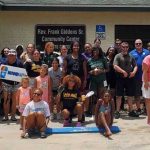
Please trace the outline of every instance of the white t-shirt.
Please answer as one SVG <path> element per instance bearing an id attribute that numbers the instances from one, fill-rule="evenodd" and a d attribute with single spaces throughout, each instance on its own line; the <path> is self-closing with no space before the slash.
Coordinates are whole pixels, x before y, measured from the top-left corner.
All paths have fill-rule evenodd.
<path id="1" fill-rule="evenodd" d="M 49 117 L 50 116 L 50 112 L 48 103 L 42 100 L 38 102 L 34 102 L 33 100 L 27 104 L 23 112 L 22 116 L 26 116 L 25 117 L 29 115 L 30 113 L 35 112 L 43 112 L 45 116 L 45 117 Z"/>

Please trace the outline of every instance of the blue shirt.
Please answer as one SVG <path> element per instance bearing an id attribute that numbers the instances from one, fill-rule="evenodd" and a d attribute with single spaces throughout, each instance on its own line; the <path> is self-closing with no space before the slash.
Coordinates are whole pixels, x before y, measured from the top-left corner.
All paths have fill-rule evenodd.
<path id="1" fill-rule="evenodd" d="M 134 58 L 137 64 L 138 68 L 137 72 L 135 76 L 135 78 L 141 81 L 142 81 L 142 72 L 143 74 L 142 69 L 142 64 L 143 60 L 146 56 L 150 54 L 149 50 L 143 48 L 142 50 L 143 51 L 139 53 L 136 49 L 132 50 L 129 54 Z"/>

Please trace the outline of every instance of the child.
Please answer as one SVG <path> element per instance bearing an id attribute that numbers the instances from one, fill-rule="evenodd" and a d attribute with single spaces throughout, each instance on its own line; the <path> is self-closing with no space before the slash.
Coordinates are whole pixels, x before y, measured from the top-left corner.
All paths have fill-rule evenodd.
<path id="1" fill-rule="evenodd" d="M 60 95 L 59 100 L 60 103 L 61 101 L 63 106 L 62 113 L 64 119 L 64 123 L 63 125 L 64 127 L 69 126 L 69 122 L 71 122 L 71 119 L 74 114 L 77 114 L 78 116 L 78 121 L 76 125 L 78 127 L 82 126 L 81 125 L 82 117 L 83 108 L 81 104 L 80 102 L 79 104 L 79 93 L 77 89 L 80 88 L 81 82 L 81 81 L 78 76 L 72 75 L 68 75 L 64 77 L 63 82 L 64 89 Z"/>
<path id="2" fill-rule="evenodd" d="M 16 96 L 16 106 L 18 109 L 20 113 L 20 130 L 22 130 L 23 126 L 23 118 L 22 114 L 24 110 L 25 107 L 30 100 L 31 98 L 31 88 L 29 86 L 29 78 L 26 76 L 22 78 L 21 82 L 21 86 L 22 87 L 18 88 Z"/>
<path id="3" fill-rule="evenodd" d="M 55 57 L 52 61 L 52 66 L 53 67 L 49 68 L 49 75 L 52 80 L 52 90 L 53 98 L 51 104 L 51 111 L 55 110 L 54 109 L 54 105 L 55 105 L 57 104 L 56 100 L 57 94 L 58 89 L 61 84 L 62 76 L 62 68 L 59 67 L 59 60 L 56 58 Z M 55 114 L 51 113 L 51 119 L 54 119 L 55 116 L 54 115 Z M 57 114 L 57 119 L 60 119 L 60 113 Z M 58 105 L 57 108 L 59 107 Z M 58 109 L 57 112 L 59 111 Z"/>
<path id="4" fill-rule="evenodd" d="M 50 107 L 51 98 L 52 94 L 51 89 L 51 84 L 52 86 L 51 81 L 51 80 L 49 76 L 48 75 L 48 66 L 45 64 L 43 64 L 40 69 L 40 76 L 36 77 L 35 80 L 35 86 L 33 87 L 37 88 L 41 88 L 43 92 L 42 96 L 42 100 L 46 101 L 49 105 Z"/>
<path id="5" fill-rule="evenodd" d="M 112 98 L 111 99 L 111 95 L 110 91 L 106 90 L 105 90 L 102 96 L 103 99 L 99 99 L 97 102 L 95 112 L 95 121 L 97 126 L 100 127 L 104 127 L 106 131 L 105 134 L 106 137 L 108 137 L 112 135 L 110 128 L 112 126 L 113 122 L 114 106 L 114 102 Z"/>

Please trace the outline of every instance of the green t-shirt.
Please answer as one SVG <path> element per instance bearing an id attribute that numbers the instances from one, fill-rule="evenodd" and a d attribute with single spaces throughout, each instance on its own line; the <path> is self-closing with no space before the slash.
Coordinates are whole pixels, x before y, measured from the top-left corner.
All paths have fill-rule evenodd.
<path id="1" fill-rule="evenodd" d="M 88 68 L 88 71 L 94 70 L 95 68 L 102 69 L 108 69 L 108 65 L 107 61 L 105 57 L 96 59 L 93 58 L 89 59 L 88 63 L 88 67 L 87 65 Z M 91 80 L 94 81 L 94 80 L 98 82 L 105 81 L 106 79 L 106 73 L 101 73 L 98 75 L 90 75 Z"/>

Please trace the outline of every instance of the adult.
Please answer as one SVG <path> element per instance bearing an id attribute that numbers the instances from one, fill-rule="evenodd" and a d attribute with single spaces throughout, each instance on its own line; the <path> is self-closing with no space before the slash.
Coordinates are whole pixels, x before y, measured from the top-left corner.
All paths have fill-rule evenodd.
<path id="1" fill-rule="evenodd" d="M 8 52 L 10 49 L 7 47 L 6 47 L 2 49 L 1 54 L 1 60 L 0 61 L 2 62 L 7 58 Z"/>
<path id="2" fill-rule="evenodd" d="M 68 50 L 66 46 L 67 45 L 62 45 L 60 49 L 60 56 L 56 57 L 58 58 L 60 67 L 63 68 L 64 59 L 67 55 Z"/>
<path id="3" fill-rule="evenodd" d="M 53 58 L 57 58 L 59 55 L 55 52 L 54 51 L 55 46 L 53 42 L 47 42 L 45 45 L 44 54 L 42 60 L 43 63 L 48 65 L 48 67 L 51 67 L 52 66 L 52 62 Z"/>
<path id="4" fill-rule="evenodd" d="M 16 45 L 17 58 L 20 59 L 20 57 L 24 50 L 23 45 Z"/>
<path id="5" fill-rule="evenodd" d="M 35 49 L 35 45 L 31 43 L 29 43 L 26 48 L 26 52 L 25 50 L 21 55 L 20 58 L 24 64 L 26 61 L 32 60 L 33 53 Z"/>
<path id="6" fill-rule="evenodd" d="M 121 51 L 121 43 L 122 43 L 121 39 L 118 39 L 118 37 L 115 41 L 115 46 L 114 46 L 117 51 L 117 53 L 120 53 Z"/>
<path id="7" fill-rule="evenodd" d="M 10 99 L 12 99 L 11 110 L 11 119 L 12 121 L 16 121 L 17 119 L 15 118 L 16 108 L 16 93 L 19 86 L 19 82 L 17 82 L 9 80 L 2 80 L 2 84 L 4 100 L 3 106 L 4 112 L 4 116 L 2 120 L 5 121 L 7 121 L 9 119 L 8 116 L 10 105 Z M 23 68 L 23 64 L 17 59 L 17 54 L 15 50 L 14 49 L 10 49 L 8 53 L 7 58 L 6 60 L 2 62 L 2 64 L 11 66 L 16 67 L 18 67 Z"/>
<path id="8" fill-rule="evenodd" d="M 28 77 L 29 75 L 30 81 L 30 86 L 33 87 L 34 87 L 34 78 L 40 75 L 40 68 L 42 64 L 42 62 L 40 58 L 40 52 L 36 49 L 35 49 L 32 56 L 32 60 L 29 60 L 29 59 L 25 62 L 24 67 L 26 69 L 27 73 Z"/>
<path id="9" fill-rule="evenodd" d="M 148 120 L 147 118 L 147 122 L 150 126 L 150 55 L 149 55 L 145 57 L 142 64 L 143 72 L 143 81 L 142 92 L 143 96 L 145 99 L 146 108 L 147 112 Z"/>
<path id="10" fill-rule="evenodd" d="M 128 51 L 129 49 L 129 44 L 126 42 L 122 42 L 121 45 L 121 53 L 117 54 L 114 59 L 113 65 L 116 72 L 117 77 L 116 80 L 116 98 L 117 106 L 115 114 L 115 118 L 118 119 L 120 118 L 120 113 L 121 99 L 124 94 L 124 90 L 126 91 L 127 101 L 128 99 L 129 110 L 129 114 L 127 115 L 134 117 L 138 117 L 138 113 L 137 115 L 136 112 L 133 111 L 133 105 L 132 105 L 134 93 L 134 87 L 135 89 L 134 82 L 134 77 L 137 71 L 137 66 L 135 61 L 133 57 L 129 55 Z"/>
<path id="11" fill-rule="evenodd" d="M 32 101 L 27 104 L 23 112 L 22 116 L 24 117 L 23 124 L 23 132 L 21 133 L 21 137 L 25 137 L 26 133 L 26 129 L 30 137 L 31 135 L 32 137 L 32 133 L 35 129 L 39 129 L 37 130 L 40 131 L 40 136 L 41 138 L 45 138 L 46 136 L 45 132 L 44 132 L 47 126 L 49 120 L 50 114 L 49 106 L 48 106 L 47 102 L 43 101 L 42 98 L 43 91 L 40 89 L 38 88 L 34 90 L 32 98 Z"/>
<path id="12" fill-rule="evenodd" d="M 85 85 L 84 84 L 86 81 L 85 75 L 84 60 L 81 54 L 80 53 L 80 47 L 79 42 L 75 41 L 73 41 L 71 45 L 71 54 L 68 54 L 64 60 L 64 66 L 63 70 L 65 75 L 71 75 L 69 74 L 77 75 L 81 80 L 82 82 L 83 80 L 81 87 L 82 91 Z"/>
<path id="13" fill-rule="evenodd" d="M 142 90 L 141 92 L 142 84 L 142 75 L 143 71 L 142 70 L 142 64 L 143 60 L 146 56 L 150 54 L 150 52 L 146 49 L 143 48 L 143 44 L 141 39 L 136 39 L 135 42 L 135 49 L 130 52 L 130 55 L 135 59 L 138 69 L 135 75 L 135 96 L 134 94 L 135 98 L 135 102 L 137 107 L 137 113 L 140 115 L 142 112 L 141 108 L 140 110 L 140 105 L 141 99 L 140 99 L 142 95 Z"/>

